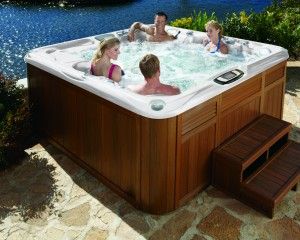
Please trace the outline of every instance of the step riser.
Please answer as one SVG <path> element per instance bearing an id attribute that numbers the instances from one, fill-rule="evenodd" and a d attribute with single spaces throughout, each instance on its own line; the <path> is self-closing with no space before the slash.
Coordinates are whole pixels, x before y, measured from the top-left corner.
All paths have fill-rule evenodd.
<path id="1" fill-rule="evenodd" d="M 289 190 L 293 189 L 300 180 L 300 144 L 288 140 L 288 135 L 291 128 L 291 124 L 281 120 L 266 115 L 262 115 L 243 129 L 230 139 L 214 150 L 213 157 L 213 185 L 218 188 L 230 194 L 239 200 L 260 211 L 273 218 L 274 209 L 282 200 Z M 249 142 L 248 146 L 245 145 Z"/>

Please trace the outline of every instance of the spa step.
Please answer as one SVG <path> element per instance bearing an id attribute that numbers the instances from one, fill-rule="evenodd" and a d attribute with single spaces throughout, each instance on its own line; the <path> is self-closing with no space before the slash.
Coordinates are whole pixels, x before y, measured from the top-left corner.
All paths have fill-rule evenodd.
<path id="1" fill-rule="evenodd" d="M 290 141 L 281 150 L 281 151 L 274 156 L 254 174 L 241 184 L 241 196 L 242 200 L 255 208 L 264 211 L 271 219 L 273 216 L 275 206 L 279 204 L 287 193 L 290 190 L 297 185 L 300 180 L 300 144 Z"/>
<path id="2" fill-rule="evenodd" d="M 241 164 L 242 168 L 243 169 L 247 168 L 253 161 L 257 160 L 257 156 L 259 156 L 272 147 L 271 152 L 268 154 L 273 154 L 276 150 L 276 146 L 280 147 L 280 142 L 278 142 L 281 138 L 283 143 L 287 141 L 288 135 L 291 128 L 291 124 L 287 122 L 278 119 L 267 115 L 263 115 L 246 127 L 232 138 L 222 147 L 222 151 L 224 151 L 233 156 L 235 161 Z M 287 139 L 282 139 L 284 137 Z"/>
<path id="3" fill-rule="evenodd" d="M 279 202 L 288 191 L 296 185 L 299 180 L 299 170 L 292 169 L 284 178 L 280 176 L 281 172 L 292 168 L 294 164 L 299 165 L 300 148 L 298 143 L 288 142 L 288 135 L 291 128 L 291 124 L 282 120 L 266 115 L 262 115 L 259 117 L 213 151 L 212 184 L 219 189 L 228 193 L 238 199 L 264 212 L 272 218 L 275 205 Z M 270 193 L 266 196 L 259 196 L 259 184 L 262 188 L 269 184 L 268 181 L 274 181 L 277 188 L 270 186 Z M 276 176 L 281 177 L 281 182 L 276 184 Z M 271 180 L 268 174 L 275 175 Z M 282 169 L 283 165 L 287 169 Z M 269 171 L 272 166 L 272 172 Z"/>
<path id="4" fill-rule="evenodd" d="M 238 196 L 240 183 L 247 178 L 269 158 L 282 146 L 287 142 L 289 132 L 291 128 L 291 124 L 276 118 L 266 115 L 262 115 L 245 127 L 236 134 L 213 151 L 213 164 L 212 181 L 213 185 L 225 191 Z M 228 171 L 224 171 L 224 169 L 228 169 Z"/>

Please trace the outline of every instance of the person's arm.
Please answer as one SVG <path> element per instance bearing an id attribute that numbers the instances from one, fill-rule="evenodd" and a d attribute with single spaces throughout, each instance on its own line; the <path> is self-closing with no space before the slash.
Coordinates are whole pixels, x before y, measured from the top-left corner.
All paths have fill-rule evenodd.
<path id="1" fill-rule="evenodd" d="M 119 82 L 121 79 L 122 74 L 121 73 L 121 67 L 117 65 L 116 65 L 112 73 L 112 76 L 111 77 L 113 81 Z"/>
<path id="2" fill-rule="evenodd" d="M 134 41 L 135 39 L 134 35 L 135 31 L 136 30 L 140 30 L 144 32 L 146 32 L 146 33 L 151 35 L 153 31 L 149 26 L 139 22 L 136 22 L 132 24 L 129 30 L 128 35 L 128 40 L 130 41 Z"/>
<path id="3" fill-rule="evenodd" d="M 208 37 L 204 37 L 202 41 L 203 46 L 207 46 L 210 42 L 210 39 Z"/>
<path id="4" fill-rule="evenodd" d="M 168 33 L 168 34 L 169 39 L 167 39 L 171 41 L 177 39 L 177 37 L 173 35 Z"/>
<path id="5" fill-rule="evenodd" d="M 221 46 L 220 47 L 220 52 L 223 54 L 228 54 L 228 48 L 226 44 L 222 42 Z"/>

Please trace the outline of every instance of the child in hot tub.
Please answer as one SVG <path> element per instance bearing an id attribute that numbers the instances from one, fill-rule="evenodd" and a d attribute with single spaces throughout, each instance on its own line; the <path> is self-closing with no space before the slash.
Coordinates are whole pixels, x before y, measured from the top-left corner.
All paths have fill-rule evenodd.
<path id="1" fill-rule="evenodd" d="M 220 52 L 223 54 L 228 54 L 228 48 L 226 44 L 222 41 L 222 31 L 223 33 L 222 27 L 217 21 L 213 20 L 210 21 L 205 24 L 205 27 L 209 41 L 205 47 L 210 53 L 213 53 Z"/>
<path id="2" fill-rule="evenodd" d="M 121 80 L 121 76 L 124 74 L 122 70 L 121 71 L 121 67 L 115 64 L 111 63 L 111 59 L 116 60 L 117 60 L 118 56 L 120 53 L 120 41 L 119 39 L 115 37 L 110 37 L 112 38 L 105 38 L 100 41 L 99 44 L 98 48 L 92 60 L 90 71 L 92 75 L 100 76 L 104 76 L 114 81 L 118 82 Z"/>
<path id="3" fill-rule="evenodd" d="M 142 59 L 139 64 L 140 69 L 145 79 L 146 83 L 142 85 L 138 86 L 131 87 L 131 90 L 143 95 L 157 94 L 170 95 L 175 95 L 180 93 L 180 89 L 176 87 L 169 85 L 161 83 L 159 77 L 160 79 L 160 63 L 158 57 L 152 54 L 146 54 Z"/>

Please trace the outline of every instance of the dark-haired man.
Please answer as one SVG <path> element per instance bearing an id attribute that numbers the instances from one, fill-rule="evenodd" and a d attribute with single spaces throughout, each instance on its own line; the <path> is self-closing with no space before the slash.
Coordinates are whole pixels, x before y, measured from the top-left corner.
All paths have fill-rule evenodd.
<path id="1" fill-rule="evenodd" d="M 154 21 L 154 25 L 147 25 L 140 22 L 134 22 L 129 29 L 128 36 L 128 40 L 130 41 L 134 41 L 135 39 L 135 31 L 138 30 L 145 32 L 147 35 L 147 41 L 158 42 L 174 40 L 175 38 L 174 36 L 169 34 L 165 31 L 165 27 L 167 23 L 167 15 L 163 12 L 157 12 L 155 15 Z"/>

